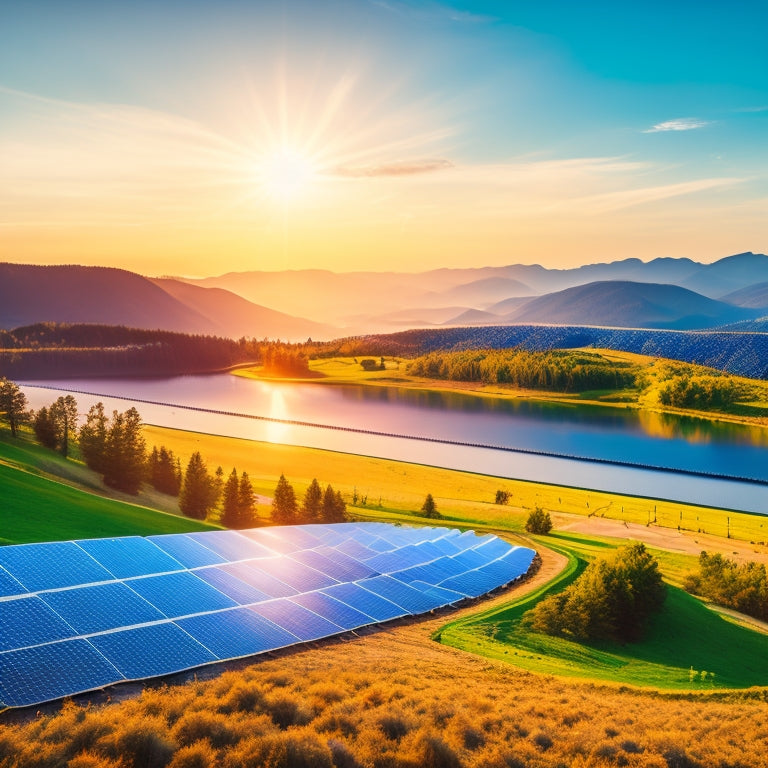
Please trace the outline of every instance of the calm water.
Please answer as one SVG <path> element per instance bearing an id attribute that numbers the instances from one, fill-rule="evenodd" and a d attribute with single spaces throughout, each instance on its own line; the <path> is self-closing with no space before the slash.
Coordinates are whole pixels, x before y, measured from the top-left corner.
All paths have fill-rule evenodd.
<path id="1" fill-rule="evenodd" d="M 363 387 L 261 382 L 226 374 L 158 379 L 98 379 L 36 382 L 46 388 L 80 390 L 104 396 L 186 405 L 272 418 L 471 443 L 585 459 L 599 459 L 673 470 L 708 473 L 735 478 L 751 478 L 768 484 L 768 430 L 689 418 L 610 408 L 480 398 L 454 393 L 439 393 Z M 338 450 L 523 478 L 764 512 L 768 512 L 768 486 L 636 469 L 481 448 L 449 445 L 243 419 L 144 403 L 137 406 L 146 423 Z M 56 393 L 30 386 L 25 390 L 34 408 L 51 402 Z M 102 397 L 77 396 L 82 412 Z M 104 402 L 110 408 L 125 409 L 126 402 Z"/>

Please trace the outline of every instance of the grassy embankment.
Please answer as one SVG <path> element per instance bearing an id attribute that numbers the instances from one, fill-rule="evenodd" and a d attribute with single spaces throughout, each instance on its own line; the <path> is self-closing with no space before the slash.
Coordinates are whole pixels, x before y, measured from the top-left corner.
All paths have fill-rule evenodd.
<path id="1" fill-rule="evenodd" d="M 661 611 L 655 616 L 642 640 L 633 643 L 605 642 L 585 643 L 533 632 L 521 622 L 524 613 L 544 597 L 562 589 L 578 577 L 593 556 L 604 556 L 616 547 L 616 540 L 596 537 L 578 537 L 556 533 L 555 545 L 545 536 L 539 540 L 568 555 L 568 566 L 556 579 L 532 593 L 474 615 L 463 617 L 442 628 L 435 637 L 443 643 L 539 673 L 606 681 L 658 689 L 687 690 L 708 690 L 768 685 L 768 634 L 757 632 L 710 609 L 675 585 L 684 573 L 695 568 L 696 558 L 652 548 L 667 583 L 667 598 Z"/>
<path id="2" fill-rule="evenodd" d="M 99 478 L 80 463 L 65 459 L 34 443 L 25 432 L 16 441 L 10 438 L 7 431 L 0 430 L 0 544 L 12 544 L 69 539 L 186 532 L 212 529 L 212 525 L 96 493 L 102 490 Z"/>
<path id="3" fill-rule="evenodd" d="M 645 375 L 650 383 L 646 391 L 630 388 L 611 390 L 596 390 L 576 393 L 558 392 L 518 388 L 504 385 L 429 379 L 407 373 L 408 359 L 386 357 L 384 370 L 365 371 L 354 358 L 310 359 L 309 364 L 312 375 L 305 378 L 276 377 L 268 374 L 261 368 L 246 368 L 233 372 L 238 376 L 268 380 L 273 379 L 330 385 L 347 384 L 462 393 L 485 397 L 509 399 L 529 399 L 573 404 L 576 403 L 625 408 L 637 408 L 656 414 L 668 413 L 758 425 L 768 425 L 768 382 L 734 376 L 730 379 L 746 393 L 743 399 L 719 411 L 686 409 L 660 405 L 657 396 L 666 365 L 674 362 L 633 353 L 610 350 L 588 349 L 584 352 L 601 354 L 605 359 L 621 365 L 629 364 Z M 710 370 L 695 366 L 688 367 L 702 371 Z M 659 422 L 658 428 L 664 430 L 663 422 Z M 768 446 L 768 434 L 764 440 Z"/>

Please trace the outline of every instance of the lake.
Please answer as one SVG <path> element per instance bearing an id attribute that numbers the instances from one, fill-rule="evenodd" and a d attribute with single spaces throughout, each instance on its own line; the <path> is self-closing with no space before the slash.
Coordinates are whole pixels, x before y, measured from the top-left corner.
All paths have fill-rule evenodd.
<path id="1" fill-rule="evenodd" d="M 108 408 L 126 409 L 134 401 L 153 401 L 177 406 L 135 403 L 146 423 L 397 459 L 499 475 L 768 513 L 768 464 L 765 460 L 768 430 L 749 426 L 619 408 L 478 397 L 456 393 L 340 385 L 299 384 L 253 380 L 228 374 L 157 379 L 100 379 L 33 382 L 25 390 L 33 408 L 52 402 L 60 388 L 94 394 L 76 394 L 82 413 L 100 398 Z M 288 420 L 388 434 L 384 436 L 291 424 Z M 268 421 L 197 411 L 188 408 L 202 408 L 275 420 Z M 422 438 L 478 445 L 482 447 L 426 441 Z M 618 462 L 643 467 L 602 464 L 594 461 Z M 704 477 L 678 472 L 711 474 L 718 477 Z"/>

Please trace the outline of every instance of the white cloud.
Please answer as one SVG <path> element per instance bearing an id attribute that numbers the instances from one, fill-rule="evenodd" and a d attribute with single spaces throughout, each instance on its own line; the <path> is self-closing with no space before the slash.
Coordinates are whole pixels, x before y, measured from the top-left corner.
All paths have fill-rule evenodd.
<path id="1" fill-rule="evenodd" d="M 643 131 L 643 133 L 674 132 L 687 131 L 702 128 L 710 124 L 710 122 L 696 118 L 679 118 L 656 124 L 652 127 Z"/>

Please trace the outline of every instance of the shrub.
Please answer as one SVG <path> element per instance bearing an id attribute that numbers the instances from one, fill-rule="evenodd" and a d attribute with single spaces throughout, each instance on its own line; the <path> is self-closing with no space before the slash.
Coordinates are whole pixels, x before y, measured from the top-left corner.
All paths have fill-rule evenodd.
<path id="1" fill-rule="evenodd" d="M 441 519 L 442 516 L 437 509 L 437 506 L 431 493 L 428 493 L 420 510 L 423 517 L 433 519 Z"/>
<path id="2" fill-rule="evenodd" d="M 531 513 L 530 513 L 525 525 L 526 531 L 536 534 L 548 534 L 552 528 L 552 523 L 550 515 L 537 505 Z"/>
<path id="3" fill-rule="evenodd" d="M 504 505 L 508 504 L 509 499 L 510 495 L 508 491 L 500 489 L 496 491 L 495 502 L 497 504 Z"/>

